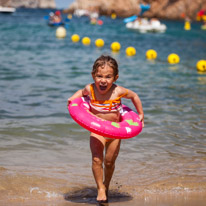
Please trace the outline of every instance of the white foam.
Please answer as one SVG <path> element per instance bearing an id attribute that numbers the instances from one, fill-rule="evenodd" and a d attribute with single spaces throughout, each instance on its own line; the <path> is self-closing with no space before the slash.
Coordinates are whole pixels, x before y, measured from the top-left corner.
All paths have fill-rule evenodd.
<path id="1" fill-rule="evenodd" d="M 39 187 L 32 187 L 34 188 L 30 188 L 30 195 L 33 191 L 38 190 L 39 192 Z"/>
<path id="2" fill-rule="evenodd" d="M 54 192 L 44 191 L 42 191 L 38 188 L 40 187 L 33 187 L 31 188 L 30 189 L 30 194 L 34 191 L 35 191 L 39 194 L 45 194 L 45 197 L 50 198 L 55 198 L 60 196 L 60 195 Z"/>

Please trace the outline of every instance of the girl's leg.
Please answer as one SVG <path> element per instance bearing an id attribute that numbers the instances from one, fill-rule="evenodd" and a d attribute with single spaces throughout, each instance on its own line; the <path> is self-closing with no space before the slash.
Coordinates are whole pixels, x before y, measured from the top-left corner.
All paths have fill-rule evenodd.
<path id="1" fill-rule="evenodd" d="M 97 185 L 98 193 L 97 197 L 97 201 L 103 201 L 107 200 L 106 191 L 105 184 L 104 186 L 103 179 L 103 165 L 102 167 L 103 162 L 103 158 L 104 148 L 106 143 L 105 138 L 99 135 L 97 135 L 93 133 L 91 133 L 90 140 L 90 145 L 92 156 L 92 169 L 95 180 Z"/>
<path id="2" fill-rule="evenodd" d="M 119 153 L 121 141 L 122 140 L 116 139 L 109 141 L 106 144 L 106 152 L 104 161 L 105 169 L 104 167 L 105 177 L 104 184 L 106 188 L 107 193 L 109 189 L 109 185 L 115 168 L 115 162 L 117 157 Z"/>

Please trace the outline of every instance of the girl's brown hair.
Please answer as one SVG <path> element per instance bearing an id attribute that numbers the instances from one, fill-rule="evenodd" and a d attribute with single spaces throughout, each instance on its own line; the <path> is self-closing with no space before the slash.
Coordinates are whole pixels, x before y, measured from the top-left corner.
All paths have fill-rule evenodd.
<path id="1" fill-rule="evenodd" d="M 94 75 L 97 71 L 99 67 L 104 68 L 105 66 L 106 65 L 107 65 L 113 69 L 114 77 L 117 75 L 118 75 L 118 65 L 115 59 L 110 56 L 106 56 L 102 55 L 98 58 L 97 58 L 93 65 L 92 75 Z"/>

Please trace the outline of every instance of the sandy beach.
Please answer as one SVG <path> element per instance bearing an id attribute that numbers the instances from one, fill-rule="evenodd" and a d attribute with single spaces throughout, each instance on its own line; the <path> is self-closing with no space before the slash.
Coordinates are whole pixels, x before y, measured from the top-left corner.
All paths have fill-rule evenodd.
<path id="1" fill-rule="evenodd" d="M 50 200 L 36 197 L 26 198 L 9 198 L 9 197 L 0 200 L 0 205 L 9 206 L 17 206 L 22 205 L 33 206 L 37 205 L 42 206 L 51 206 L 49 205 L 58 206 L 79 206 L 84 205 L 88 206 L 93 205 L 118 206 L 126 206 L 124 205 L 131 206 L 172 206 L 176 205 L 181 206 L 205 206 L 206 198 L 206 193 L 187 193 L 187 192 L 179 194 L 152 194 L 146 194 L 134 199 L 128 195 L 113 192 L 109 199 L 109 203 L 96 203 L 94 195 L 84 197 L 80 195 L 81 196 L 72 197 L 72 201 L 68 196 L 56 198 L 50 198 Z M 93 188 L 86 188 L 91 190 Z"/>
<path id="2" fill-rule="evenodd" d="M 168 181 L 164 181 L 142 186 L 135 186 L 130 183 L 128 185 L 126 178 L 122 178 L 118 175 L 115 175 L 114 179 L 111 184 L 111 189 L 109 192 L 109 202 L 104 204 L 100 204 L 96 202 L 96 196 L 97 194 L 96 187 L 92 178 L 92 174 L 86 173 L 85 176 L 73 177 L 72 179 L 73 174 L 67 176 L 61 168 L 56 168 L 58 171 L 67 177 L 63 178 L 52 177 L 52 172 L 45 170 L 45 176 L 35 175 L 31 175 L 32 171 L 23 174 L 19 172 L 14 172 L 13 170 L 9 170 L 5 168 L 0 168 L 0 194 L 1 196 L 0 205 L 8 206 L 13 205 L 15 206 L 24 205 L 32 206 L 37 205 L 48 206 L 52 205 L 59 206 L 103 205 L 112 206 L 122 206 L 126 205 L 131 206 L 172 206 L 176 205 L 181 206 L 205 206 L 206 198 L 206 191 L 205 193 L 206 184 L 202 182 L 200 190 L 200 185 L 185 179 L 184 180 L 180 178 Z M 45 177 L 49 175 L 49 172 L 51 177 Z M 138 176 L 136 176 L 137 180 Z"/>

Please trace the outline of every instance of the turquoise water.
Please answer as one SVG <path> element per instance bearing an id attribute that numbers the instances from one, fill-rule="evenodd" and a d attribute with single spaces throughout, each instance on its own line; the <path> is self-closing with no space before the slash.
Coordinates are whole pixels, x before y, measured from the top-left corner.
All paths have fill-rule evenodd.
<path id="1" fill-rule="evenodd" d="M 117 83 L 138 93 L 142 101 L 145 114 L 145 128 L 139 136 L 122 141 L 121 151 L 116 164 L 116 170 L 111 185 L 111 189 L 122 194 L 127 193 L 132 198 L 137 198 L 139 194 L 176 194 L 180 192 L 206 192 L 206 74 L 199 74 L 196 70 L 196 63 L 201 59 L 206 59 L 206 32 L 200 29 L 200 23 L 192 23 L 192 31 L 183 31 L 184 22 L 163 21 L 167 26 L 167 33 L 150 33 L 142 34 L 126 29 L 122 19 L 113 20 L 103 16 L 104 25 L 91 25 L 86 17 L 80 18 L 74 18 L 67 26 L 67 35 L 65 39 L 57 39 L 55 36 L 56 28 L 48 27 L 44 17 L 50 11 L 44 10 L 27 10 L 21 9 L 11 15 L 0 15 L 0 140 L 0 192 L 5 200 L 20 201 L 28 199 L 32 200 L 36 198 L 50 200 L 61 198 L 70 193 L 79 190 L 86 194 L 83 188 L 90 186 L 95 187 L 91 169 L 91 158 L 89 146 L 89 133 L 74 122 L 69 115 L 66 104 L 69 96 L 92 81 L 90 73 L 94 60 L 102 54 L 109 54 L 116 58 L 119 64 L 120 76 Z M 91 38 L 91 46 L 84 46 L 81 42 L 73 43 L 70 38 L 73 33 L 79 34 L 81 38 L 87 36 Z M 177 53 L 180 57 L 180 63 L 175 65 L 167 64 L 167 56 L 172 53 Z M 149 49 L 155 49 L 159 55 L 155 61 L 147 61 L 144 54 Z M 109 45 L 114 41 L 118 41 L 122 45 L 119 53 L 112 53 Z M 129 46 L 136 47 L 137 53 L 135 57 L 126 57 L 125 50 Z M 98 38 L 102 38 L 106 45 L 101 49 L 96 48 L 94 42 Z M 123 103 L 135 109 L 130 101 L 124 100 Z"/>

